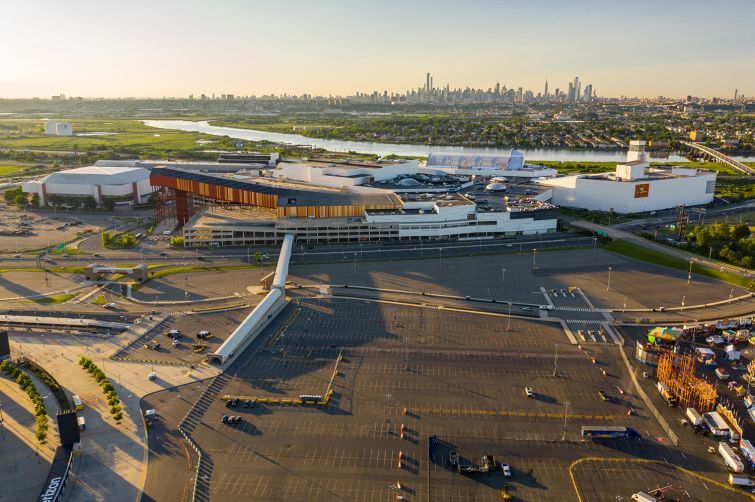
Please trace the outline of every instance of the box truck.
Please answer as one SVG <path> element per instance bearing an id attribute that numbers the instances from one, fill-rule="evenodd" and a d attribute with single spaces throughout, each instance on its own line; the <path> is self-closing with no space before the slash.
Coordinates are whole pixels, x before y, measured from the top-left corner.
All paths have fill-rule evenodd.
<path id="1" fill-rule="evenodd" d="M 695 427 L 702 425 L 703 422 L 702 417 L 696 409 L 690 407 L 686 409 L 686 415 L 691 425 Z"/>
<path id="2" fill-rule="evenodd" d="M 719 445 L 718 451 L 724 460 L 726 464 L 732 471 L 736 473 L 740 473 L 744 471 L 744 465 L 741 460 L 729 445 L 724 442 L 720 442 Z"/>

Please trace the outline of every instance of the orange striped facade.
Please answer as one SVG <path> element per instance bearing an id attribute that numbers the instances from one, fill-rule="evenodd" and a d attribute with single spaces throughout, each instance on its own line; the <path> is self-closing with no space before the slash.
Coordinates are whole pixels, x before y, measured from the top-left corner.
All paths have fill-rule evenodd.
<path id="1" fill-rule="evenodd" d="M 364 215 L 366 209 L 390 210 L 399 208 L 401 204 L 369 204 L 306 206 L 278 206 L 278 195 L 258 193 L 253 191 L 220 186 L 202 182 L 152 174 L 150 178 L 152 186 L 161 186 L 171 188 L 180 192 L 192 193 L 197 195 L 222 201 L 261 207 L 276 209 L 278 218 L 322 218 L 359 217 Z"/>

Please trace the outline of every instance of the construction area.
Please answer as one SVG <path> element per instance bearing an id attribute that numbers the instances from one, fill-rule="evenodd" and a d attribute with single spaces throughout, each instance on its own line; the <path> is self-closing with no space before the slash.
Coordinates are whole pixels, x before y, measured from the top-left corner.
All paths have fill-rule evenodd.
<path id="1" fill-rule="evenodd" d="M 701 413 L 710 411 L 714 409 L 718 399 L 718 395 L 713 385 L 695 376 L 695 360 L 693 356 L 688 354 L 678 354 L 667 350 L 658 360 L 657 376 L 659 381 L 667 386 L 678 401 L 678 405 L 683 408 L 694 408 Z"/>

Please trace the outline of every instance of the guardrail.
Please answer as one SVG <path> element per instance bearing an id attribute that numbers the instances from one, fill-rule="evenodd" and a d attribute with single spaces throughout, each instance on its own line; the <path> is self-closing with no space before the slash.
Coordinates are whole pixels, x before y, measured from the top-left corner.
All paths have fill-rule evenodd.
<path id="1" fill-rule="evenodd" d="M 616 332 L 616 335 L 620 342 L 617 344 L 624 363 L 630 375 L 631 380 L 636 388 L 638 393 L 658 422 L 667 434 L 674 445 L 678 446 L 678 438 L 666 420 L 660 413 L 650 399 L 641 386 L 637 378 L 624 349 L 625 339 L 620 333 Z"/>

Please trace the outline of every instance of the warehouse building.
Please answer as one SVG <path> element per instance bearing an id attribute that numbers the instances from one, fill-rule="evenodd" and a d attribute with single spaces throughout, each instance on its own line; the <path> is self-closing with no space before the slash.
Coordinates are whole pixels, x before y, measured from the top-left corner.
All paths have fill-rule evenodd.
<path id="1" fill-rule="evenodd" d="M 77 207 L 86 206 L 87 201 L 92 199 L 97 207 L 112 205 L 117 206 L 132 206 L 146 203 L 154 190 L 149 182 L 149 170 L 137 167 L 122 167 L 88 166 L 53 173 L 36 180 L 22 183 L 22 190 L 29 194 L 38 194 L 41 206 L 48 205 L 52 202 L 56 205 L 66 205 L 70 207 Z"/>

